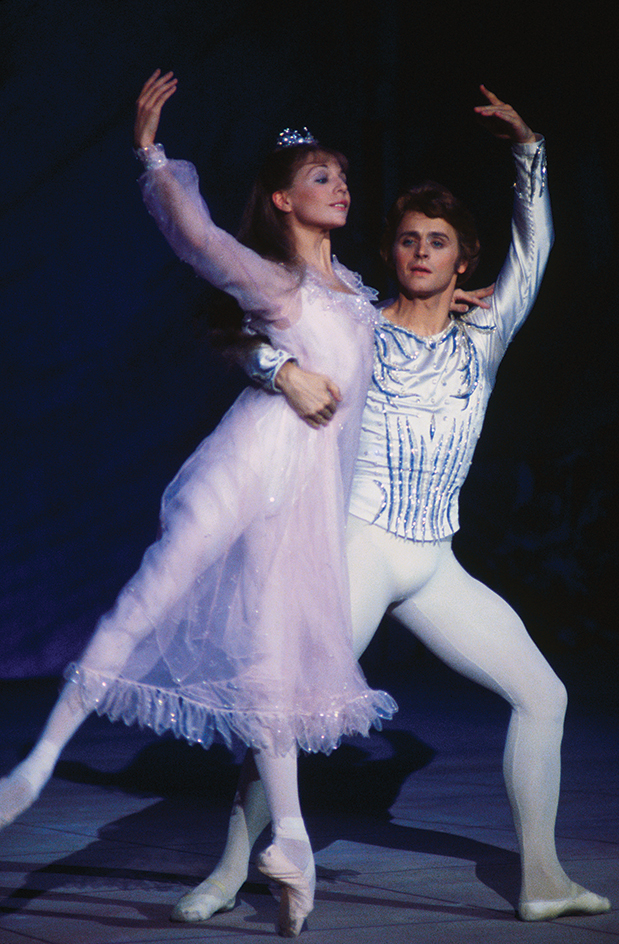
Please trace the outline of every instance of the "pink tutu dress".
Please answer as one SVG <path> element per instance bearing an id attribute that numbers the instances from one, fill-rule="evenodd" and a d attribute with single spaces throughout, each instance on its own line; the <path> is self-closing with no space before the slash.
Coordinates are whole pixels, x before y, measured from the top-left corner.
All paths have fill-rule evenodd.
<path id="1" fill-rule="evenodd" d="M 213 224 L 199 192 L 195 168 L 184 162 L 166 161 L 141 177 L 145 202 L 175 251 L 203 277 L 238 300 L 251 326 L 268 335 L 274 346 L 292 354 L 304 368 L 326 374 L 338 384 L 344 397 L 331 424 L 316 431 L 300 420 L 282 397 L 251 388 L 244 391 L 209 437 L 194 452 L 165 491 L 161 511 L 162 537 L 146 551 L 141 567 L 100 622 L 81 660 L 68 668 L 67 678 L 78 686 L 85 707 L 129 723 L 135 722 L 209 746 L 217 733 L 230 745 L 236 736 L 249 746 L 284 753 L 296 742 L 303 750 L 331 752 L 344 734 L 365 733 L 398 710 L 387 693 L 370 690 L 352 653 L 345 543 L 345 522 L 362 412 L 372 368 L 374 311 L 371 294 L 357 276 L 335 262 L 336 273 L 349 292 L 333 290 L 310 268 L 301 276 L 252 252 Z"/>

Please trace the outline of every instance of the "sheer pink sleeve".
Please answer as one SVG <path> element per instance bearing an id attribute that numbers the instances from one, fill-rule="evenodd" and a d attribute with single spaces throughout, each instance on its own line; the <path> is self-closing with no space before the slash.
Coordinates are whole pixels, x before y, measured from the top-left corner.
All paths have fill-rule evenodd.
<path id="1" fill-rule="evenodd" d="M 198 275 L 232 296 L 252 320 L 272 322 L 279 328 L 284 328 L 296 321 L 299 315 L 298 279 L 282 265 L 264 259 L 213 223 L 207 206 L 200 193 L 197 172 L 192 164 L 182 161 L 166 161 L 159 166 L 146 171 L 139 181 L 147 208 L 177 255 L 192 266 Z"/>

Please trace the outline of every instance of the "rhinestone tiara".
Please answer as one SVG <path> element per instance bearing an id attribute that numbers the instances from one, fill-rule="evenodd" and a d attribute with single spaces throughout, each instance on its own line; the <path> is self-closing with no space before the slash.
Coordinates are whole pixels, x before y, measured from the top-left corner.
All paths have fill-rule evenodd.
<path id="1" fill-rule="evenodd" d="M 280 148 L 289 147 L 305 144 L 312 145 L 318 145 L 318 141 L 309 131 L 306 126 L 300 130 L 295 130 L 288 128 L 281 131 L 277 138 L 276 147 Z"/>

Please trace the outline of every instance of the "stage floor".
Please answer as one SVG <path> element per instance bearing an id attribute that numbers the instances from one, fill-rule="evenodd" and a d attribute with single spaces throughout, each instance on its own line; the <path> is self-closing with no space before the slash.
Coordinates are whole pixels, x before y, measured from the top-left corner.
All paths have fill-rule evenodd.
<path id="1" fill-rule="evenodd" d="M 426 944 L 487 942 L 491 944 L 599 944 L 619 936 L 619 913 L 525 925 L 513 917 L 518 889 L 518 860 L 511 818 L 501 779 L 500 758 L 507 714 L 498 698 L 456 678 L 422 652 L 410 686 L 400 677 L 381 684 L 393 692 L 402 706 L 398 716 L 382 733 L 348 742 L 329 758 L 303 757 L 300 772 L 303 804 L 316 855 L 318 878 L 316 904 L 301 939 L 308 944 Z M 225 749 L 204 750 L 95 718 L 88 721 L 63 755 L 54 777 L 35 806 L 0 835 L 3 896 L 0 906 L 0 944 L 154 944 L 158 942 L 273 942 L 276 905 L 264 879 L 254 867 L 233 911 L 198 925 L 173 925 L 167 916 L 176 900 L 210 871 L 222 847 L 237 768 Z M 557 833 L 559 854 L 572 878 L 619 903 L 619 765 L 617 755 L 617 720 L 589 674 L 588 684 L 573 691 L 564 745 L 564 775 Z M 5 720 L 0 770 L 11 768 L 35 736 L 57 689 L 57 681 L 3 683 L 0 705 Z"/>

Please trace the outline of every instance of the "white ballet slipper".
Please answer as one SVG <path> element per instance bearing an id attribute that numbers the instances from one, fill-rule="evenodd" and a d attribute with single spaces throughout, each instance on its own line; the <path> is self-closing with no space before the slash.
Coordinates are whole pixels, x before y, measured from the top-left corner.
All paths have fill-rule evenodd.
<path id="1" fill-rule="evenodd" d="M 302 871 L 288 859 L 277 845 L 273 844 L 258 856 L 257 864 L 260 871 L 281 886 L 281 896 L 278 920 L 278 934 L 283 937 L 298 937 L 306 918 L 313 908 L 315 879 L 313 857 L 306 870 Z"/>
<path id="2" fill-rule="evenodd" d="M 518 917 L 524 921 L 536 921 L 551 920 L 563 916 L 586 915 L 593 915 L 608 912 L 611 908 L 611 902 L 606 898 L 584 889 L 573 896 L 561 899 L 521 902 L 518 907 Z"/>
<path id="3" fill-rule="evenodd" d="M 196 923 L 208 920 L 215 914 L 232 911 L 236 904 L 236 894 L 229 898 L 225 886 L 215 880 L 208 880 L 182 896 L 174 907 L 170 915 L 170 920 L 185 923 Z"/>

